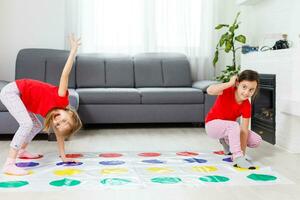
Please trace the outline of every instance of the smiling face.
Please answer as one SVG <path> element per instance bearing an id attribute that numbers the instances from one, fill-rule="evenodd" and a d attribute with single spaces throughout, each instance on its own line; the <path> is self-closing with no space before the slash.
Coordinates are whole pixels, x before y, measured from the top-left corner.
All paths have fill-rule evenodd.
<path id="1" fill-rule="evenodd" d="M 254 95 L 257 88 L 257 81 L 250 81 L 244 80 L 242 81 L 237 83 L 236 85 L 237 91 L 236 89 L 235 95 L 237 102 L 241 102 L 250 98 Z"/>
<path id="2" fill-rule="evenodd" d="M 59 132 L 65 132 L 66 130 L 70 130 L 72 127 L 72 113 L 68 111 L 61 109 L 59 109 L 55 111 L 52 124 L 53 124 L 53 128 L 57 130 Z"/>

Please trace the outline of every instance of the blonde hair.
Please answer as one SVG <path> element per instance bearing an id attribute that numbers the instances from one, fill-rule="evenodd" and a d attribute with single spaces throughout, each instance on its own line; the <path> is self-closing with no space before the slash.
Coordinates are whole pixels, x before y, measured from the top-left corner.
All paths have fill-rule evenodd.
<path id="1" fill-rule="evenodd" d="M 75 109 L 69 106 L 64 109 L 64 110 L 71 113 L 72 122 L 70 125 L 70 129 L 64 131 L 60 133 L 66 138 L 70 137 L 70 136 L 78 131 L 82 127 L 82 123 L 78 114 Z M 51 110 L 47 113 L 47 114 L 44 121 L 44 131 L 49 133 L 51 128 L 52 128 L 56 135 L 59 131 L 53 126 L 53 121 L 56 109 L 62 109 L 60 108 L 55 108 Z"/>

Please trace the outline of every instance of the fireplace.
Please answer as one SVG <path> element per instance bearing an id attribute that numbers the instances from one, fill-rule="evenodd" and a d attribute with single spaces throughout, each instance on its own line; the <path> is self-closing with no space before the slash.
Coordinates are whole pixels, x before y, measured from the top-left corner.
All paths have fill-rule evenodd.
<path id="1" fill-rule="evenodd" d="M 253 101 L 252 106 L 252 110 L 251 129 L 257 133 L 260 134 L 263 139 L 264 140 L 272 144 L 275 144 L 275 126 L 276 120 L 275 122 L 276 106 L 275 96 L 276 80 L 276 75 L 270 74 L 260 74 L 260 89 L 258 94 Z"/>

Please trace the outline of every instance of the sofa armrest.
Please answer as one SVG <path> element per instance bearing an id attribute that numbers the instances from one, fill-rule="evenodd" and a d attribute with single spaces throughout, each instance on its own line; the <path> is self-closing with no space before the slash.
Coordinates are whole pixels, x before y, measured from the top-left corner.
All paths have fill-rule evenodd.
<path id="1" fill-rule="evenodd" d="M 214 84 L 219 83 L 219 82 L 211 80 L 205 80 L 201 81 L 197 81 L 193 83 L 192 87 L 195 88 L 200 89 L 204 92 L 206 93 L 207 88 L 211 85 Z"/>
<path id="2" fill-rule="evenodd" d="M 9 83 L 10 82 L 6 81 L 0 80 L 0 91 L 1 91 L 3 87 Z"/>
<path id="3" fill-rule="evenodd" d="M 78 110 L 79 104 L 79 96 L 75 89 L 68 89 L 69 93 L 69 104 L 76 110 Z"/>

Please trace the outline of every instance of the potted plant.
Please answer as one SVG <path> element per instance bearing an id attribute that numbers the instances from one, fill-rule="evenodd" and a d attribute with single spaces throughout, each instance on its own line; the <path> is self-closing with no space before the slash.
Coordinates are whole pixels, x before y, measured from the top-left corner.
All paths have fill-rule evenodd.
<path id="1" fill-rule="evenodd" d="M 213 62 L 213 66 L 215 67 L 218 60 L 219 55 L 219 51 L 224 50 L 226 54 L 227 53 L 232 53 L 232 65 L 229 65 L 225 67 L 225 68 L 220 75 L 216 77 L 216 80 L 224 82 L 228 82 L 229 81 L 231 76 L 238 73 L 240 70 L 240 65 L 237 66 L 236 61 L 236 51 L 242 47 L 237 47 L 236 42 L 238 42 L 244 44 L 246 43 L 246 38 L 245 36 L 241 34 L 236 36 L 235 32 L 239 27 L 240 22 L 238 22 L 238 18 L 240 14 L 240 12 L 238 12 L 232 25 L 224 24 L 220 24 L 215 27 L 216 30 L 220 30 L 225 28 L 227 29 L 225 33 L 223 33 L 218 42 L 216 46 L 216 50 L 214 56 Z"/>

